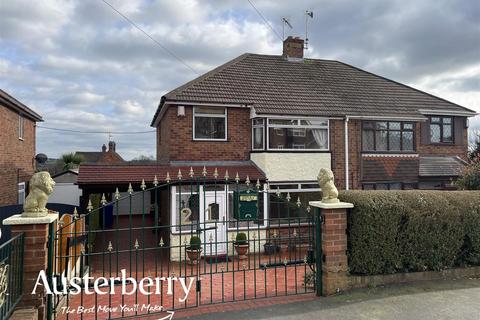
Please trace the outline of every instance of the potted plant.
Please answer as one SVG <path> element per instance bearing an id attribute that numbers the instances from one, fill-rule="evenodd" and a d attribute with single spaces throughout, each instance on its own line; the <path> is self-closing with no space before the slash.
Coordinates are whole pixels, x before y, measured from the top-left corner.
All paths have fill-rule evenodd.
<path id="1" fill-rule="evenodd" d="M 247 258 L 248 248 L 249 250 L 249 245 L 247 240 L 247 236 L 245 233 L 241 232 L 236 235 L 236 239 L 234 245 L 236 251 L 238 255 L 238 259 L 242 260 Z"/>
<path id="2" fill-rule="evenodd" d="M 279 253 L 281 248 L 280 247 L 277 233 L 274 230 L 273 234 L 269 234 L 269 238 L 265 244 L 264 245 L 264 251 L 266 255 L 272 255 L 276 253 Z"/>
<path id="3" fill-rule="evenodd" d="M 201 254 L 202 250 L 201 245 L 201 239 L 197 236 L 192 236 L 190 239 L 190 244 L 186 249 L 187 254 L 191 264 L 197 264 L 200 259 Z"/>
<path id="4" fill-rule="evenodd" d="M 264 251 L 266 255 L 272 255 L 276 252 L 276 248 L 275 245 L 270 242 L 266 242 L 264 245 Z"/>

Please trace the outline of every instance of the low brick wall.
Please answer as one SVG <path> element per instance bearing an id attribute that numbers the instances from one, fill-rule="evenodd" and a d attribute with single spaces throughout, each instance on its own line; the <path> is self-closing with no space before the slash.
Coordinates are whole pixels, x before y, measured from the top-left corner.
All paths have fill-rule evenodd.
<path id="1" fill-rule="evenodd" d="M 423 272 L 401 273 L 385 275 L 365 276 L 360 276 L 352 275 L 348 277 L 348 285 L 349 289 L 362 288 L 370 286 L 376 286 L 392 284 L 405 283 L 417 281 L 432 280 L 444 280 L 475 277 L 480 276 L 480 267 L 471 267 L 467 268 L 457 268 L 440 271 L 427 271 Z"/>

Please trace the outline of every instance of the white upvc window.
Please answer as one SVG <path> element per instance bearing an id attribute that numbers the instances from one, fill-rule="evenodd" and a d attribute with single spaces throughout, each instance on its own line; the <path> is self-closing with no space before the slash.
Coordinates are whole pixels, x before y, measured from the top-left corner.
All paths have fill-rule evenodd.
<path id="1" fill-rule="evenodd" d="M 18 204 L 24 204 L 25 198 L 26 189 L 26 185 L 25 182 L 20 182 L 22 183 L 18 183 L 17 187 L 18 193 Z"/>
<path id="2" fill-rule="evenodd" d="M 299 224 L 308 224 L 307 219 L 309 215 L 307 208 L 310 201 L 319 201 L 321 188 L 320 190 L 318 183 L 314 182 L 293 182 L 291 183 L 275 183 L 269 184 L 268 192 L 269 210 L 269 220 L 271 225 L 283 225 L 288 224 L 289 219 L 293 218 L 297 220 Z M 292 200 L 289 201 L 285 200 L 288 194 Z M 300 201 L 300 207 L 297 205 L 297 201 Z M 301 211 L 296 209 L 301 207 Z"/>
<path id="3" fill-rule="evenodd" d="M 22 114 L 19 114 L 19 123 L 18 132 L 19 138 L 20 140 L 24 140 L 24 127 L 25 119 Z"/>
<path id="4" fill-rule="evenodd" d="M 259 118 L 261 119 L 253 119 L 252 124 L 252 149 L 255 150 L 264 150 L 265 146 L 264 118 Z"/>
<path id="5" fill-rule="evenodd" d="M 287 151 L 292 150 L 296 151 L 300 150 L 317 151 L 329 151 L 329 122 L 327 118 L 301 119 L 269 118 L 267 121 L 267 150 L 278 150 Z"/>
<path id="6" fill-rule="evenodd" d="M 193 139 L 203 141 L 227 141 L 227 108 L 211 107 L 193 107 Z"/>

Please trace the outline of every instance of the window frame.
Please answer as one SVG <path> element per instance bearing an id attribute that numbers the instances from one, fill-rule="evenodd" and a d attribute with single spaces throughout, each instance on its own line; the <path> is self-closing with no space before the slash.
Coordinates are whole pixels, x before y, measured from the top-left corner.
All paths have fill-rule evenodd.
<path id="1" fill-rule="evenodd" d="M 217 114 L 199 113 L 195 111 L 197 110 L 195 109 L 204 107 L 207 108 L 215 108 L 217 107 L 201 106 L 195 107 L 194 105 L 192 112 L 192 137 L 193 141 L 227 141 L 228 139 L 228 114 L 227 107 L 223 107 L 224 109 L 224 114 Z M 220 118 L 224 118 L 225 120 L 225 137 L 221 139 L 213 138 L 196 138 L 195 133 L 195 120 L 196 116 L 201 117 Z"/>
<path id="2" fill-rule="evenodd" d="M 21 183 L 17 183 L 17 204 L 23 204 L 25 203 L 26 193 L 26 183 L 24 182 L 19 182 Z M 21 203 L 20 198 L 21 200 L 20 195 L 23 194 L 22 201 Z M 21 186 L 22 188 L 22 189 L 20 188 Z"/>
<path id="3" fill-rule="evenodd" d="M 19 121 L 18 134 L 19 140 L 20 140 L 24 141 L 25 125 L 25 119 L 23 115 L 24 114 L 19 114 Z"/>
<path id="4" fill-rule="evenodd" d="M 282 183 L 270 183 L 266 192 L 268 197 L 269 194 L 276 194 L 279 190 L 283 196 L 287 196 L 287 193 L 291 193 L 291 198 L 292 203 L 298 199 L 293 194 L 303 193 L 318 194 L 321 190 L 317 182 L 286 182 Z M 271 220 L 279 220 L 285 218 L 271 218 L 270 215 L 270 198 L 268 201 L 269 208 L 268 217 L 269 226 L 277 226 L 284 227 L 290 224 L 287 222 L 275 222 L 274 224 L 270 224 Z M 309 224 L 305 222 L 295 223 L 295 226 L 304 226 Z M 283 185 L 287 188 L 282 188 Z"/>
<path id="5" fill-rule="evenodd" d="M 265 150 L 265 126 L 265 122 L 266 118 L 253 118 L 252 121 L 252 150 L 254 151 Z M 255 133 L 254 135 L 255 129 L 259 129 L 259 127 L 262 131 L 262 147 L 260 148 L 255 148 Z M 255 119 L 256 121 L 260 120 L 263 122 L 260 124 L 254 124 Z"/>
<path id="6" fill-rule="evenodd" d="M 431 144 L 435 144 L 450 145 L 455 143 L 455 130 L 454 117 L 452 116 L 429 116 L 428 131 L 429 139 L 429 143 Z M 432 142 L 431 127 L 432 124 L 436 125 L 439 125 L 440 129 L 440 141 L 438 142 Z M 450 125 L 451 129 L 451 140 L 449 141 L 444 141 L 444 126 L 446 125 Z M 451 122 L 449 123 L 451 124 L 444 124 L 443 121 L 445 118 L 449 118 Z M 432 118 L 439 118 L 439 122 L 434 122 L 432 123 Z"/>
<path id="7" fill-rule="evenodd" d="M 265 134 L 266 138 L 264 150 L 271 151 L 286 152 L 319 152 L 330 151 L 330 122 L 328 118 L 299 118 L 295 117 L 289 118 L 266 118 L 265 129 Z M 277 129 L 291 128 L 292 129 L 320 129 L 327 130 L 327 144 L 326 148 L 312 149 L 285 148 L 270 148 L 270 128 Z M 326 121 L 326 125 L 305 125 L 301 124 L 301 120 Z M 270 120 L 285 120 L 293 122 L 294 120 L 297 124 L 270 124 Z"/>
<path id="8" fill-rule="evenodd" d="M 416 153 L 416 136 L 415 127 L 416 123 L 412 121 L 373 120 L 369 120 L 365 121 L 362 121 L 361 138 L 362 153 Z M 387 146 L 386 150 L 377 150 L 377 146 L 376 142 L 377 138 L 377 133 L 383 131 L 387 131 Z M 390 132 L 400 132 L 400 150 L 390 150 Z M 373 142 L 374 150 L 369 150 L 365 149 L 365 144 L 363 136 L 365 131 L 369 131 L 373 132 Z M 405 132 L 412 132 L 412 150 L 404 150 L 403 133 Z M 386 129 L 377 129 L 375 125 L 379 122 L 386 122 Z M 390 123 L 400 123 L 400 129 L 390 129 Z M 373 129 L 366 129 L 365 127 L 367 123 L 373 123 Z M 409 125 L 410 124 L 412 125 L 412 129 L 405 129 L 405 125 Z"/>

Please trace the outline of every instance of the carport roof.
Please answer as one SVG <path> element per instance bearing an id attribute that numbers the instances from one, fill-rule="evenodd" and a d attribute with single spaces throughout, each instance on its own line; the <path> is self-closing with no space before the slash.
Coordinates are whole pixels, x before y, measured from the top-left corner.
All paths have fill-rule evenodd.
<path id="1" fill-rule="evenodd" d="M 167 172 L 169 173 L 172 182 L 178 181 L 178 172 L 181 171 L 183 181 L 191 180 L 189 175 L 191 167 L 194 173 L 194 179 L 204 179 L 202 173 L 204 166 L 207 172 L 205 179 L 210 181 L 215 180 L 214 175 L 215 169 L 217 169 L 219 182 L 225 180 L 225 175 L 228 170 L 229 181 L 234 181 L 237 172 L 242 182 L 248 177 L 254 184 L 257 179 L 264 181 L 266 178 L 264 173 L 250 161 L 244 162 L 231 162 L 211 163 L 207 162 L 200 164 L 195 162 L 169 163 L 127 164 L 81 164 L 77 181 L 78 185 L 116 185 L 132 183 L 137 184 L 144 180 L 150 187 L 156 175 L 160 184 L 165 183 Z"/>

